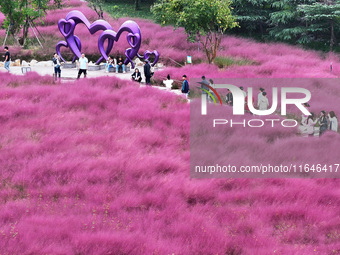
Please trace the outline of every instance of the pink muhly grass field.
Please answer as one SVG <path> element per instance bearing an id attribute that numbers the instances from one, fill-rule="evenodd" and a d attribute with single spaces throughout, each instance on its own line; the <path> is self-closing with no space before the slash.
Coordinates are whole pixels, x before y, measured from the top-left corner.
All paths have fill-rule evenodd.
<path id="1" fill-rule="evenodd" d="M 230 255 L 253 254 L 340 254 L 340 234 L 339 230 L 340 192 L 338 179 L 222 179 L 204 180 L 190 179 L 189 165 L 190 161 L 190 107 L 181 97 L 152 88 L 142 88 L 131 82 L 107 77 L 55 84 L 49 76 L 41 77 L 34 73 L 18 76 L 0 73 L 0 254 L 223 254 Z M 204 75 L 208 78 L 245 77 L 253 78 L 308 77 L 337 78 L 340 72 L 340 61 L 336 55 L 321 56 L 316 52 L 282 44 L 266 44 L 227 35 L 223 40 L 219 56 L 249 59 L 255 64 L 243 66 L 233 66 L 223 69 L 205 63 L 177 68 L 170 59 L 183 63 L 190 54 L 194 61 L 206 59 L 203 53 L 197 51 L 197 45 L 188 43 L 183 31 L 161 26 L 142 19 L 135 19 L 141 28 L 143 40 L 141 51 L 157 49 L 161 55 L 161 62 L 172 66 L 156 72 L 154 77 L 157 84 L 169 74 L 179 82 L 185 73 L 191 79 Z M 319 138 L 303 138 L 296 135 L 297 130 L 278 129 L 274 132 L 268 128 L 261 130 L 239 129 L 222 130 L 224 137 L 206 134 L 207 148 L 202 152 L 202 158 L 215 149 L 208 142 L 225 145 L 229 152 L 224 157 L 237 165 L 244 164 L 253 165 L 266 160 L 273 164 L 301 162 L 325 163 L 339 159 L 339 134 L 329 132 Z M 333 110 L 340 116 L 340 87 L 321 79 L 311 87 L 311 110 L 317 114 L 322 110 Z M 49 11 L 45 23 L 38 27 L 45 36 L 55 38 L 55 43 L 63 39 L 57 28 L 57 21 L 73 9 L 83 10 L 91 21 L 96 20 L 96 14 L 79 0 L 65 1 L 68 9 Z M 83 41 L 86 54 L 97 54 L 97 40 Z M 124 53 L 125 44 L 119 41 L 111 54 Z M 127 18 L 116 20 L 107 18 L 116 30 Z M 76 31 L 83 39 L 88 35 L 87 28 L 79 26 Z M 12 47 L 11 52 L 15 57 L 22 49 Z M 271 89 L 267 86 L 268 97 L 271 101 Z M 328 65 L 333 62 L 333 74 Z M 228 115 L 232 109 L 224 107 Z M 299 114 L 294 108 L 289 113 Z M 244 140 L 251 141 L 245 146 Z M 191 84 L 193 90 L 197 84 Z"/>
<path id="2" fill-rule="evenodd" d="M 189 105 L 175 95 L 150 88 L 140 88 L 132 83 L 113 78 L 83 79 L 77 82 L 54 85 L 50 76 L 40 77 L 32 72 L 23 77 L 1 74 L 0 101 L 0 160 L 1 164 L 0 213 L 0 253 L 19 254 L 133 254 L 309 254 L 313 253 L 328 254 L 339 250 L 339 225 L 337 220 L 340 207 L 338 179 L 316 179 L 312 180 L 292 179 L 228 179 L 198 180 L 189 178 Z M 317 162 L 321 150 L 331 151 L 327 158 L 334 159 L 339 158 L 337 147 L 339 135 L 329 133 L 318 139 L 297 138 L 294 130 L 280 130 L 276 133 L 236 129 L 225 142 L 235 149 L 225 156 L 238 164 L 254 164 L 266 157 L 266 148 L 277 155 L 273 163 L 289 162 L 293 160 L 309 160 Z M 241 138 L 253 141 L 250 145 L 237 147 Z"/>
<path id="3" fill-rule="evenodd" d="M 1 253 L 6 252 L 13 254 L 35 254 L 54 253 L 72 254 L 135 253 L 151 253 L 158 249 L 167 247 L 162 242 L 172 242 L 166 239 L 155 242 L 152 237 L 143 237 L 145 232 L 154 232 L 159 226 L 145 229 L 161 213 L 168 213 L 169 206 L 165 203 L 169 198 L 169 191 L 175 187 L 178 180 L 186 181 L 185 170 L 188 166 L 189 150 L 189 116 L 188 105 L 176 96 L 148 88 L 140 89 L 134 84 L 113 78 L 108 83 L 107 78 L 82 80 L 74 83 L 58 85 L 52 85 L 52 78 L 47 76 L 41 78 L 33 73 L 22 77 L 1 74 L 1 115 L 0 158 L 1 166 L 0 211 Z M 164 188 L 163 195 L 157 192 Z"/>

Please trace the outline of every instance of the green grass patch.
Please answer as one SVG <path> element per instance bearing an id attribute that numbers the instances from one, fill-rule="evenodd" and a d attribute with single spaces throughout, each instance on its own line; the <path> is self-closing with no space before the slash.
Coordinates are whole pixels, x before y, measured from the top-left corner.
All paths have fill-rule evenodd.
<path id="1" fill-rule="evenodd" d="M 135 4 L 134 0 L 127 0 L 123 1 L 119 0 L 113 0 L 109 2 L 111 3 L 104 3 L 103 6 L 104 10 L 112 17 L 115 18 L 128 17 L 137 18 L 141 18 L 153 20 L 153 15 L 150 10 L 150 8 L 152 4 L 151 2 L 147 2 L 139 3 L 139 9 L 135 11 Z"/>
<path id="2" fill-rule="evenodd" d="M 252 65 L 256 64 L 255 61 L 253 61 L 246 59 L 238 59 L 226 57 L 216 57 L 214 63 L 220 68 L 225 68 L 230 66 L 239 65 L 237 66 L 248 65 Z"/>

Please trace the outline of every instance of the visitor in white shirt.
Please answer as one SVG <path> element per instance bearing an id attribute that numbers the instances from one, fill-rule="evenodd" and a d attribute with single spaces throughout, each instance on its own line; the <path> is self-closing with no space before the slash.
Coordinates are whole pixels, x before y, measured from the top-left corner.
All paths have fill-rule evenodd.
<path id="1" fill-rule="evenodd" d="M 82 53 L 81 58 L 79 60 L 78 69 L 79 67 L 78 75 L 77 79 L 79 79 L 82 73 L 84 73 L 84 78 L 86 78 L 88 66 L 88 59 L 86 58 L 84 53 Z"/>

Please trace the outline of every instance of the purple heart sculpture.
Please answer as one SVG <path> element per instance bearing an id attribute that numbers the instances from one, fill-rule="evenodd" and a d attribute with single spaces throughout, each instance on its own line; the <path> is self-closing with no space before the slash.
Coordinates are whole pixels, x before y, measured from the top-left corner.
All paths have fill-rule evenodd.
<path id="1" fill-rule="evenodd" d="M 78 42 L 80 42 L 79 37 L 77 41 L 75 34 L 74 33 L 75 27 L 80 23 L 85 25 L 88 29 L 91 34 L 93 34 L 99 31 L 114 30 L 109 23 L 103 20 L 97 20 L 91 24 L 88 20 L 84 15 L 84 14 L 79 11 L 74 10 L 68 13 L 65 19 L 59 20 L 58 25 L 59 29 L 61 33 L 65 38 L 66 42 L 63 43 L 59 42 L 56 48 L 58 54 L 61 58 L 60 49 L 61 46 L 68 47 L 74 54 L 77 58 L 81 58 L 81 50 Z M 112 49 L 113 45 L 113 41 L 109 39 L 108 45 L 105 51 L 108 54 Z M 105 59 L 102 55 L 95 64 L 98 64 Z"/>
<path id="2" fill-rule="evenodd" d="M 153 67 L 158 61 L 159 59 L 159 52 L 155 50 L 151 52 L 152 51 L 147 50 L 146 52 L 145 50 L 144 56 L 142 56 L 138 54 L 139 59 L 140 58 L 148 61 L 150 57 L 150 55 L 154 55 L 155 57 L 155 59 L 153 63 L 152 64 Z"/>
<path id="3" fill-rule="evenodd" d="M 127 32 L 127 38 L 128 42 L 131 47 L 131 48 L 126 49 L 125 54 L 126 58 L 124 62 L 124 64 L 128 64 L 130 62 L 132 66 L 133 69 L 134 67 L 133 58 L 137 56 L 139 50 L 141 45 L 141 34 L 139 26 L 133 21 L 127 21 L 122 24 L 117 33 L 115 31 L 111 30 L 109 30 L 103 31 L 98 40 L 98 46 L 101 53 L 104 58 L 107 59 L 109 54 L 105 51 L 103 46 L 106 39 L 110 41 L 114 41 L 118 42 L 118 41 L 120 37 L 123 32 Z"/>
<path id="4" fill-rule="evenodd" d="M 60 41 L 56 46 L 56 50 L 57 54 L 58 54 L 63 62 L 66 62 L 64 58 L 61 56 L 60 52 L 60 48 L 62 47 L 69 48 L 68 43 L 64 41 Z M 81 50 L 81 43 L 80 39 L 76 36 L 74 36 L 75 42 L 76 45 L 79 50 L 80 52 Z M 74 56 L 72 62 L 74 62 L 77 58 L 78 57 Z"/>
<path id="5" fill-rule="evenodd" d="M 126 58 L 123 64 L 127 64 L 130 62 L 133 69 L 134 67 L 133 60 L 136 56 L 143 59 L 148 60 L 151 54 L 155 56 L 155 60 L 152 65 L 153 67 L 159 59 L 159 54 L 156 50 L 152 51 L 146 51 L 143 56 L 138 55 L 138 52 L 141 46 L 141 32 L 138 24 L 133 21 L 127 21 L 123 23 L 117 32 L 115 32 L 109 23 L 103 20 L 97 20 L 91 24 L 82 12 L 74 10 L 68 13 L 65 19 L 60 19 L 58 23 L 59 30 L 64 37 L 66 41 L 60 41 L 56 46 L 57 53 L 63 61 L 65 61 L 61 55 L 60 50 L 61 47 L 71 48 L 69 49 L 74 53 L 73 63 L 76 59 L 81 57 L 81 40 L 74 34 L 75 28 L 79 23 L 84 24 L 92 35 L 99 31 L 103 31 L 99 37 L 98 42 L 98 46 L 101 56 L 97 61 L 96 64 L 98 64 L 104 60 L 107 60 L 109 54 L 113 48 L 114 42 L 118 42 L 120 37 L 123 32 L 127 32 L 127 40 L 131 48 L 126 49 L 125 54 Z M 108 43 L 105 50 L 104 44 L 107 39 Z"/>

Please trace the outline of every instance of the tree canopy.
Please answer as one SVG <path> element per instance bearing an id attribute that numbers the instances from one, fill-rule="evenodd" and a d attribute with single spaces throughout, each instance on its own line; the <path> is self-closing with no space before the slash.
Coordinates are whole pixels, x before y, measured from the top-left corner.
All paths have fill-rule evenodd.
<path id="1" fill-rule="evenodd" d="M 216 57 L 218 48 L 220 44 L 222 36 L 226 30 L 237 26 L 236 18 L 232 14 L 230 5 L 232 1 L 226 0 L 158 0 L 151 8 L 156 20 L 163 25 L 172 25 L 176 28 L 183 27 L 188 36 L 188 39 L 193 42 L 198 41 L 202 43 L 209 62 L 212 63 Z"/>
<path id="2" fill-rule="evenodd" d="M 31 23 L 40 18 L 45 16 L 45 12 L 47 8 L 47 4 L 50 0 L 0 0 L 0 11 L 5 15 L 5 19 L 4 24 L 5 29 L 9 29 L 10 34 L 22 45 L 24 45 L 27 37 L 29 28 Z M 22 30 L 22 35 L 20 38 L 18 35 Z"/>
<path id="3" fill-rule="evenodd" d="M 329 45 L 328 49 L 332 51 L 336 43 L 336 38 L 340 33 L 339 19 L 340 4 L 340 0 L 326 0 L 322 1 L 310 0 L 234 0 L 232 6 L 234 7 L 233 12 L 238 18 L 241 28 L 233 31 L 236 33 L 244 33 L 265 40 L 269 39 L 288 42 L 294 44 L 299 44 L 320 47 L 325 50 L 327 48 L 323 46 Z"/>

